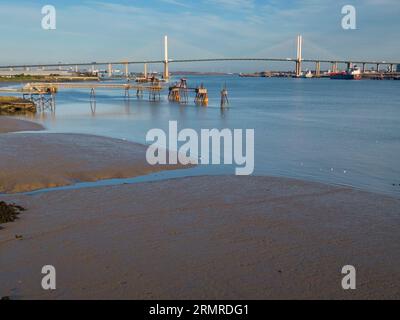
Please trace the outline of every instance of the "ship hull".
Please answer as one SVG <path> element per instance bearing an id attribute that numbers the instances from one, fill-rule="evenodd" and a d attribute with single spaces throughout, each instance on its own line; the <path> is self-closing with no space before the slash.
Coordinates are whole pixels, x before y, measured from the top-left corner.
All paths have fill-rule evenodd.
<path id="1" fill-rule="evenodd" d="M 356 75 L 352 74 L 347 74 L 341 73 L 339 74 L 332 74 L 330 75 L 330 79 L 337 80 L 361 80 L 361 75 L 357 74 Z"/>

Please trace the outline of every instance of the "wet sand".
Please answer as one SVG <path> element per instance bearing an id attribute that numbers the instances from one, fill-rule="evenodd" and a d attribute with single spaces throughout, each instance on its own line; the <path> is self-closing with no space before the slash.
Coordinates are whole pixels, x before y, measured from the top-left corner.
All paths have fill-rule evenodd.
<path id="1" fill-rule="evenodd" d="M 73 184 L 79 182 L 97 181 L 101 179 L 134 177 L 164 170 L 172 170 L 184 167 L 182 165 L 154 166 L 149 165 L 146 161 L 145 155 L 147 147 L 143 145 L 116 139 L 96 136 L 75 134 L 50 134 L 46 133 L 34 134 L 0 134 L 0 193 L 14 193 Z"/>
<path id="2" fill-rule="evenodd" d="M 31 195 L 16 194 L 0 195 L 0 201 L 14 202 L 27 208 L 16 222 L 3 224 L 0 233 L 0 296 L 9 296 L 13 299 L 257 299 L 400 299 L 400 199 L 344 188 L 283 178 L 222 176 L 218 177 L 198 177 L 124 185 L 48 192 Z M 0 134 L 0 192 L 18 192 L 108 178 L 131 177 L 157 171 L 179 168 L 171 166 L 149 167 L 145 161 L 145 146 L 129 142 L 94 136 L 70 134 L 10 134 Z M 57 269 L 57 290 L 50 292 L 41 289 L 41 267 L 51 264 Z M 357 272 L 357 290 L 344 292 L 341 287 L 341 270 L 344 265 L 355 265 Z M 11 131 L 41 129 L 34 124 L 14 119 L 0 118 L 0 129 Z"/>
<path id="3" fill-rule="evenodd" d="M 9 117 L 0 116 L 0 133 L 14 132 L 25 131 L 34 131 L 43 130 L 44 128 L 43 126 L 34 122 L 27 121 Z"/>
<path id="4" fill-rule="evenodd" d="M 0 232 L 0 295 L 13 298 L 56 299 L 265 299 L 400 299 L 400 200 L 356 190 L 281 178 L 224 176 L 220 177 L 198 177 L 124 185 L 42 193 L 33 195 L 14 195 L 0 196 L 0 200 L 14 201 L 28 208 L 17 222 L 6 224 Z M 53 264 L 57 271 L 57 290 L 49 293 L 40 289 L 42 265 Z M 344 265 L 354 265 L 357 271 L 357 290 L 344 291 L 341 287 L 341 270 Z M 16 240 L 14 235 L 23 235 L 23 240 Z"/>

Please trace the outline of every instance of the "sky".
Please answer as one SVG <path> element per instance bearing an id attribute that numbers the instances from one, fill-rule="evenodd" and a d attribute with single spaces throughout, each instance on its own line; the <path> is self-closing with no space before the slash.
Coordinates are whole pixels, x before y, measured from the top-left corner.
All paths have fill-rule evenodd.
<path id="1" fill-rule="evenodd" d="M 48 0 L 44 1 L 22 0 L 0 0 L 0 65 L 32 63 L 83 62 L 115 60 L 160 60 L 163 56 L 163 36 L 168 34 L 170 47 L 169 56 L 173 59 L 240 57 L 296 57 L 296 35 L 303 34 L 303 58 L 337 59 L 400 60 L 400 0 L 205 0 L 115 0 L 111 1 L 81 0 Z M 231 63 L 209 63 L 174 66 L 174 69 L 220 71 L 235 71 L 279 69 L 280 65 L 268 66 L 264 63 Z M 343 30 L 341 9 L 345 5 L 352 5 L 356 8 L 357 30 Z M 41 26 L 43 15 L 40 11 L 44 5 L 53 5 L 56 9 L 56 30 L 44 30 Z"/>

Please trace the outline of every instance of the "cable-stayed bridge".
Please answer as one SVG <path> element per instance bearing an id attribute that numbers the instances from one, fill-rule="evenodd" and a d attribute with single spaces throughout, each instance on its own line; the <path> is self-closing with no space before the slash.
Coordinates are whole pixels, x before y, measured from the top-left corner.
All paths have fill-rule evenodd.
<path id="1" fill-rule="evenodd" d="M 384 61 L 352 59 L 311 59 L 303 58 L 302 53 L 302 44 L 303 46 L 302 36 L 297 36 L 297 54 L 295 58 L 281 58 L 267 57 L 263 58 L 251 57 L 236 57 L 212 58 L 190 59 L 170 59 L 168 56 L 168 43 L 167 36 L 165 36 L 164 43 L 164 59 L 160 60 L 122 61 L 81 62 L 77 63 L 22 64 L 14 65 L 0 65 L 0 69 L 30 69 L 28 68 L 75 67 L 77 72 L 79 66 L 90 66 L 94 69 L 95 66 L 104 66 L 108 67 L 108 75 L 112 75 L 114 65 L 121 65 L 125 66 L 125 72 L 128 77 L 129 71 L 129 65 L 136 65 L 140 64 L 145 66 L 145 75 L 147 72 L 147 65 L 152 64 L 164 64 L 163 78 L 167 80 L 169 77 L 169 64 L 207 62 L 249 61 L 270 62 L 291 62 L 295 64 L 295 72 L 298 77 L 302 74 L 302 63 L 315 63 L 315 75 L 320 77 L 321 67 L 321 63 L 327 63 L 332 65 L 331 70 L 336 73 L 339 64 L 346 64 L 348 69 L 355 64 L 361 65 L 363 73 L 368 65 L 376 66 L 376 71 L 379 71 L 381 66 L 386 65 L 391 73 L 395 71 L 395 66 L 400 65 L 400 61 Z"/>

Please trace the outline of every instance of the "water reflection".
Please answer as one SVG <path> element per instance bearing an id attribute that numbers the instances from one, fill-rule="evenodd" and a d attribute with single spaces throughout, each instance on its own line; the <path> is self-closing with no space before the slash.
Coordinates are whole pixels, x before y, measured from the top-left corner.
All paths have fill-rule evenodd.
<path id="1" fill-rule="evenodd" d="M 168 120 L 177 120 L 179 129 L 192 128 L 198 132 L 202 129 L 229 128 L 255 129 L 255 174 L 285 176 L 353 186 L 400 196 L 400 170 L 398 163 L 400 156 L 400 98 L 398 94 L 400 82 L 392 81 L 331 82 L 327 80 L 247 78 L 231 77 L 188 77 L 188 83 L 203 83 L 208 90 L 209 107 L 196 106 L 191 96 L 187 104 L 171 103 L 166 93 L 162 94 L 159 101 L 148 101 L 146 96 L 139 100 L 134 94 L 125 99 L 123 93 L 109 90 L 96 91 L 96 101 L 91 103 L 88 90 L 72 90 L 60 91 L 57 95 L 57 108 L 53 114 L 46 112 L 35 115 L 51 132 L 69 132 L 94 134 L 126 139 L 144 144 L 147 131 L 153 128 L 168 130 Z M 229 107 L 221 108 L 221 84 L 226 82 L 229 89 Z M 233 173 L 230 168 L 213 168 L 212 173 Z"/>

